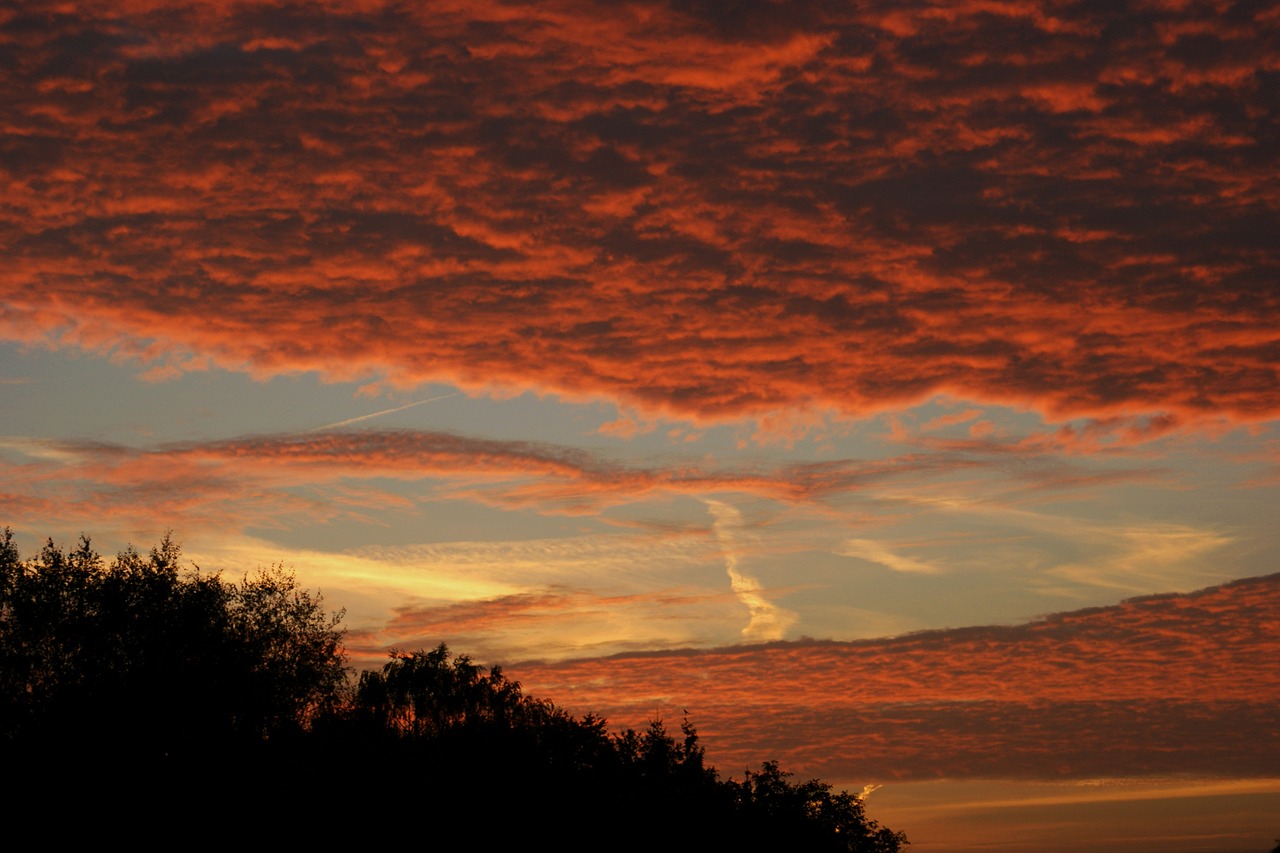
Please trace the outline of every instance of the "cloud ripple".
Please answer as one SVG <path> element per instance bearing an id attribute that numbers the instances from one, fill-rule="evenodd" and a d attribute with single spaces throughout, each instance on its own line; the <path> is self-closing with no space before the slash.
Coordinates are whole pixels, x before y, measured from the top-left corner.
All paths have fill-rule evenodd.
<path id="1" fill-rule="evenodd" d="M 133 3 L 98 12 L 41 2 L 10 3 L 0 15 L 0 184 L 5 202 L 0 209 L 0 336 L 111 353 L 143 363 L 155 378 L 214 364 L 260 376 L 313 369 L 330 378 L 374 377 L 407 384 L 439 379 L 470 389 L 500 385 L 619 400 L 639 411 L 710 420 L 809 405 L 862 414 L 941 392 L 1035 409 L 1054 418 L 1152 413 L 1268 418 L 1280 412 L 1276 223 L 1280 17 L 1265 4 L 1089 3 L 1060 0 L 751 4 L 541 2 L 338 3 Z"/>
<path id="2" fill-rule="evenodd" d="M 655 713 L 675 717 L 686 707 L 706 738 L 715 763 L 728 772 L 773 756 L 798 772 L 849 780 L 924 779 L 941 777 L 1072 778 L 1178 774 L 1273 776 L 1280 750 L 1275 710 L 1280 690 L 1275 661 L 1280 645 L 1274 614 L 1280 603 L 1280 574 L 1238 581 L 1193 593 L 1134 598 L 1116 606 L 1065 613 L 1020 626 L 994 626 L 932 631 L 889 639 L 843 643 L 810 641 L 687 652 L 656 652 L 544 665 L 528 663 L 509 668 L 530 690 L 581 712 L 596 709 L 620 724 L 641 725 Z"/>

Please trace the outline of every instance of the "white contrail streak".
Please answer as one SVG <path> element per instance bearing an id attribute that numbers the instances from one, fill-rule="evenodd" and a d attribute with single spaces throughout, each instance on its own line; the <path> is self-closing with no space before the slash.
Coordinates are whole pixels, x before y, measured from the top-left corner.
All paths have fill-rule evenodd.
<path id="1" fill-rule="evenodd" d="M 455 392 L 450 394 L 433 397 L 413 402 L 403 405 L 356 417 L 311 429 L 306 432 L 316 432 L 344 427 L 371 419 L 406 410 L 424 404 L 459 396 L 463 392 Z"/>
<path id="2" fill-rule="evenodd" d="M 734 507 L 718 501 L 703 499 L 714 517 L 713 528 L 720 543 L 732 590 L 742 604 L 748 608 L 750 617 L 747 626 L 742 629 L 742 636 L 749 640 L 781 640 L 787 628 L 795 622 L 796 615 L 790 611 L 777 607 L 766 597 L 764 588 L 757 579 L 740 571 L 737 544 L 734 540 L 744 526 L 740 512 Z"/>

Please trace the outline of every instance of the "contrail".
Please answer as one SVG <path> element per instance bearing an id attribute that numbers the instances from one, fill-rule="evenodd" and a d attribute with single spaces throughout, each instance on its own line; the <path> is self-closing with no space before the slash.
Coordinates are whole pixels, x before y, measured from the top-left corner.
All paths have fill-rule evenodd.
<path id="1" fill-rule="evenodd" d="M 316 432 L 344 427 L 374 418 L 402 411 L 428 403 L 446 399 L 453 397 L 460 396 L 463 392 L 455 392 L 450 394 L 420 400 L 396 407 L 356 417 L 307 430 L 307 432 Z"/>
<path id="2" fill-rule="evenodd" d="M 796 621 L 796 614 L 778 607 L 766 598 L 764 588 L 757 579 L 739 571 L 738 549 L 733 533 L 743 527 L 741 515 L 735 507 L 710 499 L 703 499 L 714 517 L 713 528 L 720 543 L 732 590 L 742 604 L 748 608 L 750 618 L 747 626 L 742 629 L 742 636 L 749 640 L 781 640 L 786 629 Z"/>

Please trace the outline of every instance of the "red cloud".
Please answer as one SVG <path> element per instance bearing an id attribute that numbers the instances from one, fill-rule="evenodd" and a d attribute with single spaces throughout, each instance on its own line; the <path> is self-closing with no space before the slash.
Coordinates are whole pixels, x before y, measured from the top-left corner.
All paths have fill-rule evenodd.
<path id="1" fill-rule="evenodd" d="M 501 384 L 615 399 L 642 410 L 709 420 L 808 404 L 862 414 L 938 392 L 1037 409 L 1055 418 L 1151 415 L 1269 418 L 1280 412 L 1275 93 L 1278 18 L 1242 7 L 1227 16 L 1197 4 L 875 3 L 835 8 L 814 3 L 682 10 L 657 2 L 611 6 L 578 2 L 432 4 L 418 13 L 393 4 L 312 4 L 304 17 L 283 4 L 116 4 L 110 17 L 35 2 L 2 13 L 0 39 L 14 61 L 3 64 L 0 336 L 115 352 L 152 365 L 155 377 L 212 363 L 261 375 L 313 369 L 335 379 L 374 375 L 405 383 L 442 380 L 473 388 Z"/>
<path id="2" fill-rule="evenodd" d="M 545 665 L 528 663 L 509 667 L 531 692 L 551 698 L 577 712 L 598 711 L 622 725 L 643 725 L 654 713 L 676 715 L 686 707 L 708 742 L 715 764 L 730 771 L 775 756 L 801 773 L 845 779 L 960 777 L 1077 777 L 1177 773 L 1271 775 L 1280 756 L 1274 708 L 1280 697 L 1280 678 L 1274 665 L 1280 646 L 1274 614 L 1280 605 L 1280 574 L 1234 582 L 1188 595 L 1165 595 L 1129 600 L 1117 606 L 1066 613 L 1021 626 L 934 631 L 891 639 L 848 643 L 811 641 L 695 652 L 659 652 Z"/>

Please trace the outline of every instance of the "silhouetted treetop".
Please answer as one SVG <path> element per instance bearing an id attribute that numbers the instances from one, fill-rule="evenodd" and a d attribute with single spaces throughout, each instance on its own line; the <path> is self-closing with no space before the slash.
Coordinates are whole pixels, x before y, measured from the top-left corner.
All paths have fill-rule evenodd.
<path id="1" fill-rule="evenodd" d="M 391 793 L 412 803 L 418 820 L 378 826 L 378 842 L 422 843 L 429 817 L 478 828 L 498 820 L 525 833 L 553 839 L 560 850 L 734 849 L 896 853 L 907 840 L 867 819 L 860 800 L 816 780 L 795 784 L 772 762 L 738 782 L 717 777 L 687 717 L 675 737 L 656 719 L 642 733 L 627 729 L 613 735 L 599 716 L 574 717 L 551 702 L 528 696 L 496 666 L 489 670 L 441 644 L 431 651 L 392 651 L 384 667 L 349 680 L 338 620 L 278 566 L 233 583 L 181 565 L 180 549 L 168 535 L 144 557 L 130 547 L 107 564 L 84 536 L 71 552 L 48 542 L 35 557 L 22 561 L 7 528 L 0 537 L 0 765 L 28 783 L 12 806 L 38 810 L 53 802 L 41 794 L 49 786 L 93 792 L 77 809 L 98 809 L 97 824 L 135 833 L 144 815 L 158 837 L 187 830 L 193 801 L 233 793 L 285 814 L 323 815 L 326 801 L 338 796 L 349 814 L 382 815 Z M 266 838 L 296 846 L 301 841 L 367 840 L 358 823 L 344 829 L 327 820 L 278 823 Z M 232 824 L 202 824 L 203 832 L 237 833 Z"/>
<path id="2" fill-rule="evenodd" d="M 130 548 L 106 564 L 85 536 L 69 553 L 48 542 L 34 559 L 22 561 L 7 528 L 0 538 L 0 742 L 29 749 L 96 749 L 123 742 L 133 754 L 164 753 L 236 739 L 261 739 L 286 730 L 305 728 L 317 714 L 338 707 L 346 682 L 339 614 L 326 615 L 321 600 L 298 588 L 292 576 L 275 566 L 235 583 L 180 566 L 180 548 L 168 535 L 145 558 Z"/>
<path id="3" fill-rule="evenodd" d="M 350 713 L 347 737 L 362 731 L 359 762 L 350 772 L 386 779 L 412 777 L 415 791 L 426 798 L 450 802 L 455 813 L 468 807 L 453 799 L 461 789 L 470 803 L 502 802 L 507 821 L 553 832 L 562 849 L 703 849 L 839 851 L 843 853 L 896 853 L 907 839 L 867 819 L 860 799 L 817 780 L 794 784 L 775 762 L 765 763 L 759 773 L 748 772 L 742 782 L 722 781 L 709 765 L 694 726 L 685 718 L 676 737 L 657 719 L 642 732 L 626 729 L 611 736 L 603 719 L 591 716 L 578 720 L 550 702 L 529 697 L 497 667 L 487 670 L 464 655 L 452 658 L 446 644 L 429 651 L 393 651 L 381 671 L 362 673 Z"/>
<path id="4" fill-rule="evenodd" d="M 389 729 L 410 736 L 439 735 L 454 727 L 484 723 L 516 725 L 552 712 L 544 704 L 524 696 L 518 683 L 507 680 L 498 666 L 487 672 L 464 655 L 450 661 L 447 646 L 441 643 L 435 650 L 409 653 L 392 649 L 389 662 L 379 671 L 364 671 L 360 676 L 356 697 L 356 707 Z"/>

